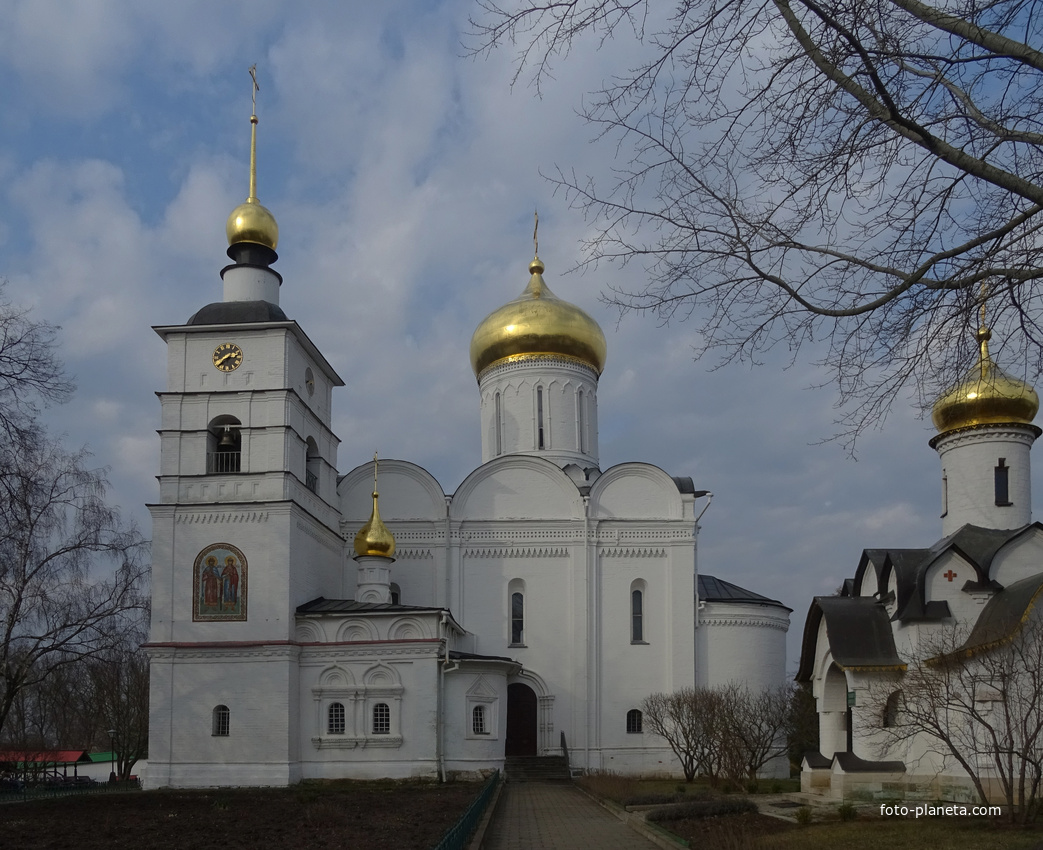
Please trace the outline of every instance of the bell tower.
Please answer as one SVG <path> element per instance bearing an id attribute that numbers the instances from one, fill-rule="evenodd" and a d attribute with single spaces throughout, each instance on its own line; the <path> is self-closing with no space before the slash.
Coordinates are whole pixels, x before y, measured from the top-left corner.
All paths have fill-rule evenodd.
<path id="1" fill-rule="evenodd" d="M 151 660 L 150 785 L 239 784 L 245 772 L 265 785 L 293 782 L 297 766 L 296 707 L 287 704 L 297 672 L 293 641 L 296 606 L 322 595 L 337 596 L 342 593 L 344 548 L 336 500 L 336 457 L 339 440 L 330 428 L 332 390 L 344 383 L 298 324 L 288 318 L 278 303 L 283 277 L 271 267 L 277 260 L 278 226 L 272 213 L 259 203 L 256 190 L 257 84 L 253 67 L 249 196 L 229 216 L 226 229 L 230 264 L 222 268 L 223 299 L 200 308 L 184 323 L 153 328 L 167 345 L 167 386 L 158 395 L 161 405 L 159 500 L 148 506 L 153 520 L 152 621 L 149 648 Z M 267 752 L 245 733 L 255 723 L 275 732 L 276 748 Z"/>

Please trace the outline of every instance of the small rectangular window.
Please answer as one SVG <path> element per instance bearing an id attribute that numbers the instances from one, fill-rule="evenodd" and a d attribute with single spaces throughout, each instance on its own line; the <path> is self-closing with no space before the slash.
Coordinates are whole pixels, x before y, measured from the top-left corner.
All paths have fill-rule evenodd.
<path id="1" fill-rule="evenodd" d="M 345 732 L 345 709 L 342 703 L 336 702 L 329 705 L 328 718 L 328 735 L 343 735 Z"/>
<path id="2" fill-rule="evenodd" d="M 373 709 L 373 734 L 390 734 L 390 711 L 389 706 L 385 703 L 377 703 Z"/>
<path id="3" fill-rule="evenodd" d="M 486 722 L 486 707 L 483 705 L 476 705 L 472 711 L 472 729 L 474 734 L 480 734 L 484 735 L 489 733 Z"/>
<path id="4" fill-rule="evenodd" d="M 1009 467 L 1006 466 L 1004 458 L 1000 458 L 997 465 L 994 470 L 995 490 L 995 504 L 998 506 L 1009 506 L 1012 504 L 1009 500 Z"/>

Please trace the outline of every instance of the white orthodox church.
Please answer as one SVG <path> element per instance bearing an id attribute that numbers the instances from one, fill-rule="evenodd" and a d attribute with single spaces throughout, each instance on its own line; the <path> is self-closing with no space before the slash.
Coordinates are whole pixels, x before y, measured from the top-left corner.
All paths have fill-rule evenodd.
<path id="1" fill-rule="evenodd" d="M 724 581 L 696 574 L 696 537 L 711 494 L 650 464 L 632 461 L 601 470 L 598 447 L 598 381 L 606 360 L 606 340 L 593 318 L 550 292 L 537 256 L 523 292 L 480 323 L 469 348 L 481 425 L 481 464 L 450 494 L 418 464 L 398 459 L 363 463 L 344 475 L 337 473 L 339 439 L 331 429 L 334 390 L 345 384 L 303 329 L 280 308 L 276 221 L 256 198 L 252 152 L 250 197 L 228 217 L 229 265 L 222 270 L 223 300 L 202 307 L 184 323 L 155 327 L 168 350 L 167 385 L 161 399 L 159 499 L 149 507 L 153 525 L 149 786 L 282 785 L 309 778 L 476 776 L 504 766 L 508 755 L 568 755 L 571 768 L 672 775 L 680 769 L 665 742 L 644 729 L 640 705 L 648 694 L 737 680 L 755 689 L 782 683 L 790 608 Z"/>
<path id="2" fill-rule="evenodd" d="M 959 658 L 971 673 L 980 659 L 1040 625 L 1035 607 L 1043 588 L 1043 526 L 1031 520 L 1030 450 L 1042 430 L 1032 423 L 1040 405 L 1034 388 L 1002 372 L 987 349 L 991 333 L 984 323 L 978 332 L 979 360 L 965 378 L 935 403 L 932 418 L 938 434 L 929 442 L 941 459 L 942 539 L 925 549 L 864 549 L 853 579 L 846 580 L 839 596 L 814 598 L 805 625 L 798 681 L 811 682 L 819 714 L 820 750 L 804 757 L 802 789 L 839 798 L 855 795 L 918 796 L 926 799 L 973 800 L 977 795 L 967 772 L 947 748 L 926 734 L 888 735 L 886 730 L 904 722 L 906 677 L 913 664 L 942 664 Z M 950 685 L 951 714 L 939 705 L 939 717 L 957 740 L 973 737 L 971 714 L 998 719 L 1006 697 L 1001 686 L 979 676 L 964 695 Z M 981 775 L 983 789 L 991 796 L 998 788 L 986 741 L 976 753 L 971 745 L 962 751 Z"/>

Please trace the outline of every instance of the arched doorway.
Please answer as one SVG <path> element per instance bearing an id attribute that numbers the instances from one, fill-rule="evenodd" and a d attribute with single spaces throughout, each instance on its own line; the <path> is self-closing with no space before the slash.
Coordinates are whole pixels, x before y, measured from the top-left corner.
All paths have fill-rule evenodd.
<path id="1" fill-rule="evenodd" d="M 528 686 L 521 683 L 508 684 L 507 714 L 505 756 L 537 756 L 537 711 L 538 703 L 536 693 Z"/>
<path id="2" fill-rule="evenodd" d="M 851 751 L 850 709 L 847 704 L 847 685 L 846 676 L 835 663 L 831 663 L 824 678 L 822 696 L 820 703 L 820 752 L 828 758 L 837 752 Z"/>

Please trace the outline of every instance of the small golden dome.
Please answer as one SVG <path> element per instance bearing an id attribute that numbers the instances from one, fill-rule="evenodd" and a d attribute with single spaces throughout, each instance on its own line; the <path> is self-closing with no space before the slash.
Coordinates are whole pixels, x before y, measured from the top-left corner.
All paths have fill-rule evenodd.
<path id="1" fill-rule="evenodd" d="M 1030 424 L 1039 410 L 1039 399 L 1037 393 L 1030 385 L 1003 372 L 991 358 L 987 347 L 992 332 L 983 326 L 976 335 L 980 348 L 979 360 L 962 381 L 938 400 L 932 409 L 932 420 L 937 430 L 942 433 L 968 427 L 991 424 Z"/>
<path id="2" fill-rule="evenodd" d="M 226 225 L 226 233 L 229 245 L 247 242 L 260 244 L 275 250 L 278 243 L 279 230 L 274 215 L 256 199 L 251 197 L 234 209 L 228 218 Z"/>
<path id="3" fill-rule="evenodd" d="M 545 268 L 538 256 L 529 265 L 530 281 L 521 295 L 493 312 L 479 324 L 472 337 L 470 348 L 470 361 L 476 377 L 491 365 L 509 358 L 525 355 L 561 355 L 574 358 L 589 365 L 600 375 L 603 370 L 607 351 L 605 336 L 596 321 L 578 307 L 557 297 L 549 289 L 541 276 Z"/>
<path id="4" fill-rule="evenodd" d="M 368 556 L 393 557 L 396 547 L 395 539 L 391 532 L 381 520 L 378 507 L 378 494 L 375 490 L 372 495 L 373 499 L 373 506 L 370 520 L 359 530 L 354 539 L 354 550 L 357 557 Z"/>

